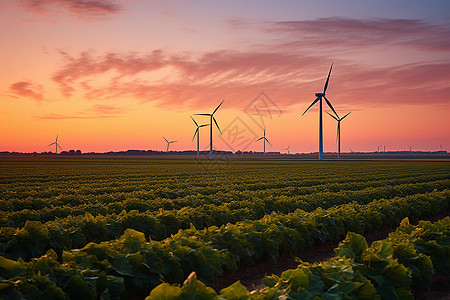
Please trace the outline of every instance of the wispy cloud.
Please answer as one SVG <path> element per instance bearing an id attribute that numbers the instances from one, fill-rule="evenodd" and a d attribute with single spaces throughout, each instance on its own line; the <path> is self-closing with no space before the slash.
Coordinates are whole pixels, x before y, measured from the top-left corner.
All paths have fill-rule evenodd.
<path id="1" fill-rule="evenodd" d="M 116 1 L 104 0 L 94 0 L 90 1 L 84 0 L 19 0 L 19 7 L 27 11 L 43 14 L 56 10 L 64 10 L 69 12 L 81 19 L 95 20 L 107 16 L 117 14 L 122 11 L 122 6 L 116 3 Z"/>
<path id="2" fill-rule="evenodd" d="M 266 22 L 262 27 L 266 32 L 271 33 L 282 34 L 283 38 L 290 37 L 287 42 L 278 44 L 279 47 L 295 47 L 303 49 L 312 47 L 316 49 L 333 50 L 337 48 L 347 50 L 361 49 L 361 47 L 394 45 L 406 46 L 422 50 L 441 51 L 450 51 L 450 41 L 447 36 L 450 36 L 450 24 L 445 24 L 441 25 L 431 24 L 422 20 L 408 19 L 387 19 L 383 18 L 367 19 L 361 19 L 335 18 L 324 18 L 313 20 L 276 22 Z M 241 22 L 238 26 L 242 26 Z"/>
<path id="3" fill-rule="evenodd" d="M 53 113 L 41 116 L 35 117 L 38 119 L 52 120 L 75 119 L 97 119 L 116 118 L 129 110 L 122 108 L 109 105 L 105 105 L 97 104 L 99 105 L 94 105 L 91 109 L 81 112 L 74 114 L 61 114 Z"/>
<path id="4" fill-rule="evenodd" d="M 205 53 L 199 56 L 173 55 L 158 50 L 147 55 L 110 53 L 103 56 L 96 56 L 90 52 L 86 52 L 75 58 L 63 52 L 66 62 L 65 66 L 56 72 L 53 79 L 60 87 L 63 94 L 69 96 L 75 91 L 82 91 L 87 99 L 103 100 L 130 97 L 142 102 L 153 101 L 165 107 L 203 108 L 210 106 L 210 103 L 226 96 L 228 107 L 241 107 L 250 101 L 261 91 L 267 91 L 281 107 L 297 104 L 303 99 L 307 102 L 313 93 L 319 91 L 323 86 L 330 62 L 328 58 L 317 56 L 305 56 L 286 53 L 217 51 Z M 429 97 L 447 93 L 450 75 L 447 71 L 450 67 L 450 61 L 404 65 L 386 68 L 369 67 L 343 60 L 335 60 L 335 70 L 330 83 L 331 89 L 345 104 L 358 103 L 382 103 L 389 105 L 401 103 L 420 104 L 426 95 L 428 103 L 442 103 L 447 101 L 441 97 Z M 167 69 L 171 67 L 171 74 L 164 77 L 152 80 L 147 74 Z M 106 78 L 112 71 L 114 75 L 109 80 L 99 85 L 93 85 L 88 83 L 96 77 Z"/>
<path id="5" fill-rule="evenodd" d="M 29 98 L 36 101 L 40 102 L 45 100 L 44 94 L 44 90 L 42 86 L 37 84 L 34 84 L 30 82 L 26 81 L 20 81 L 22 82 L 17 82 L 10 85 L 10 92 L 15 95 L 21 97 Z"/>

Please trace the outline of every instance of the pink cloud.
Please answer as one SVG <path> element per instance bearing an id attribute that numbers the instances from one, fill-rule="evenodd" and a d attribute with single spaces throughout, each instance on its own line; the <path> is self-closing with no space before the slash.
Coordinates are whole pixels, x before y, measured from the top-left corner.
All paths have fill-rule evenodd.
<path id="1" fill-rule="evenodd" d="M 45 100 L 43 93 L 43 87 L 40 85 L 33 84 L 30 82 L 21 81 L 23 82 L 17 82 L 10 85 L 10 92 L 18 96 L 28 98 L 35 100 L 39 102 Z"/>
<path id="2" fill-rule="evenodd" d="M 73 14 L 82 19 L 96 19 L 100 17 L 117 14 L 122 10 L 122 7 L 114 1 L 106 0 L 92 0 L 94 1 L 81 0 L 20 0 L 19 6 L 25 10 L 37 13 L 44 14 L 53 9 L 62 9 L 68 11 Z"/>
<path id="3" fill-rule="evenodd" d="M 159 106 L 189 108 L 206 108 L 213 102 L 220 98 L 228 98 L 227 107 L 242 108 L 260 92 L 265 91 L 272 96 L 281 108 L 312 100 L 314 93 L 322 89 L 330 63 L 329 58 L 281 53 L 264 53 L 224 51 L 209 52 L 197 57 L 185 55 L 170 55 L 159 50 L 147 55 L 109 53 L 107 55 L 95 57 L 92 53 L 84 52 L 78 58 L 64 54 L 67 64 L 54 74 L 53 80 L 59 84 L 62 92 L 67 96 L 76 90 L 81 90 L 87 99 L 104 100 L 128 97 L 144 102 L 155 101 Z M 372 105 L 376 103 L 386 105 L 403 104 L 422 104 L 425 96 L 429 103 L 446 103 L 445 98 L 437 96 L 448 92 L 450 62 L 413 64 L 384 68 L 368 67 L 337 59 L 330 83 L 331 99 L 335 95 L 342 104 L 363 104 Z M 172 67 L 178 76 L 166 80 L 152 81 L 139 75 L 145 72 L 159 70 L 166 67 Z M 92 77 L 104 74 L 112 70 L 118 74 L 105 85 L 93 86 L 87 83 Z"/>

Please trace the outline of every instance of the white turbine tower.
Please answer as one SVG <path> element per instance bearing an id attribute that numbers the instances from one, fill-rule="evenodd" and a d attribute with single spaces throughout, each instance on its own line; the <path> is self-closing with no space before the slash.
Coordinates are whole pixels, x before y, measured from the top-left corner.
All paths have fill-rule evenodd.
<path id="1" fill-rule="evenodd" d="M 287 150 L 287 154 L 289 155 L 290 154 L 289 149 L 290 149 L 290 145 L 288 145 L 288 147 L 282 150 Z"/>
<path id="2" fill-rule="evenodd" d="M 212 138 L 213 122 L 213 120 L 215 124 L 221 134 L 223 134 L 222 133 L 215 118 L 214 119 L 214 115 L 219 108 L 225 100 L 223 100 L 215 109 L 212 114 L 194 114 L 197 115 L 209 116 L 210 118 L 210 155 L 210 159 L 214 158 L 213 157 L 213 147 Z"/>
<path id="3" fill-rule="evenodd" d="M 352 112 L 347 113 L 344 117 L 340 118 L 336 113 L 336 116 L 331 115 L 331 114 L 326 111 L 326 113 L 336 120 L 338 122 L 337 129 L 337 134 L 336 141 L 338 144 L 338 159 L 340 159 L 340 122 Z"/>
<path id="4" fill-rule="evenodd" d="M 192 140 L 194 140 L 194 139 L 197 134 L 197 155 L 199 155 L 199 132 L 200 134 L 199 128 L 207 126 L 209 126 L 209 124 L 199 125 L 197 123 L 193 118 L 194 117 L 190 116 L 194 123 L 195 123 L 196 127 L 196 129 Z"/>
<path id="5" fill-rule="evenodd" d="M 328 76 L 322 93 L 315 93 L 316 98 L 312 103 L 305 111 L 302 115 L 303 116 L 312 106 L 318 102 L 320 103 L 319 110 L 319 160 L 323 160 L 323 134 L 322 123 L 323 125 L 322 118 L 322 99 L 324 99 L 327 104 L 336 115 L 337 115 L 334 109 L 331 104 L 325 96 L 326 91 L 328 86 L 330 76 L 333 64 L 332 64 L 330 68 Z"/>
<path id="6" fill-rule="evenodd" d="M 62 149 L 58 143 L 58 136 L 57 134 L 55 142 L 52 143 L 47 146 L 55 145 L 55 152 L 57 155 L 58 147 L 62 150 Z"/>
<path id="7" fill-rule="evenodd" d="M 263 140 L 264 142 L 264 156 L 265 154 L 266 150 L 265 152 L 266 145 L 265 144 L 267 140 L 267 144 L 268 142 L 270 146 L 272 146 L 268 140 L 265 136 L 266 131 L 266 127 L 264 127 L 264 135 L 255 141 L 256 142 L 260 140 Z"/>
<path id="8" fill-rule="evenodd" d="M 169 151 L 169 145 L 172 143 L 178 142 L 176 140 L 174 141 L 169 141 L 163 136 L 164 139 L 167 143 L 166 153 L 170 152 Z"/>

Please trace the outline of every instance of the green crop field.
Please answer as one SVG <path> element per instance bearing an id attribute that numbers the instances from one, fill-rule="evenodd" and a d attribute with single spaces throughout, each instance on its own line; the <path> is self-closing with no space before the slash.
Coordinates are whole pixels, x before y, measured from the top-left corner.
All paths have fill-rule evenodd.
<path id="1" fill-rule="evenodd" d="M 411 288 L 421 275 L 426 277 L 421 288 L 429 288 L 434 273 L 448 275 L 450 271 L 450 222 L 448 218 L 434 224 L 421 222 L 417 228 L 402 219 L 408 218 L 412 224 L 448 213 L 450 205 L 450 162 L 412 161 L 358 161 L 232 160 L 84 159 L 0 159 L 0 299 L 38 298 L 49 299 L 143 299 L 151 293 L 151 299 L 163 299 L 162 294 L 188 298 L 195 294 L 200 299 L 214 299 L 220 296 L 203 284 L 212 284 L 215 278 L 250 267 L 267 260 L 276 260 L 283 252 L 295 256 L 325 242 L 342 242 L 335 258 L 315 266 L 307 265 L 264 280 L 265 288 L 250 295 L 238 283 L 224 290 L 220 297 L 227 299 L 243 298 L 270 299 L 286 295 L 307 299 L 316 296 L 327 298 L 334 297 L 400 299 L 411 296 Z M 395 230 L 402 221 L 402 226 L 389 239 L 368 247 L 362 235 L 385 230 Z M 336 285 L 327 280 L 326 272 Z"/>

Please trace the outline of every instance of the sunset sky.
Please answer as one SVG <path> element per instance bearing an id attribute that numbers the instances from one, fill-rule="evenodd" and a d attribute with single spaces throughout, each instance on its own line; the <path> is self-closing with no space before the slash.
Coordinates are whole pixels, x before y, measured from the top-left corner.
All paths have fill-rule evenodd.
<path id="1" fill-rule="evenodd" d="M 179 141 L 170 145 L 173 150 L 195 149 L 196 145 L 192 139 L 195 129 L 190 114 L 202 125 L 210 121 L 207 117 L 192 115 L 196 113 L 211 113 L 221 100 L 226 99 L 215 115 L 223 134 L 214 128 L 214 148 L 224 150 L 245 150 L 262 151 L 262 142 L 254 143 L 267 126 L 268 151 L 283 151 L 289 144 L 291 153 L 318 151 L 318 106 L 300 116 L 315 98 L 314 93 L 322 91 L 331 63 L 334 63 L 326 96 L 340 116 L 352 112 L 341 124 L 341 151 L 375 151 L 380 144 L 388 150 L 407 150 L 410 144 L 414 150 L 450 150 L 450 1 L 388 0 L 269 1 L 253 0 L 249 1 L 99 0 L 13 0 L 0 2 L 0 22 L 2 41 L 0 60 L 0 151 L 41 152 L 55 150 L 48 146 L 58 136 L 62 149 L 100 152 L 132 149 L 165 150 L 165 138 Z M 324 151 L 336 151 L 336 121 L 324 113 Z M 200 130 L 202 149 L 209 149 L 209 128 Z"/>

